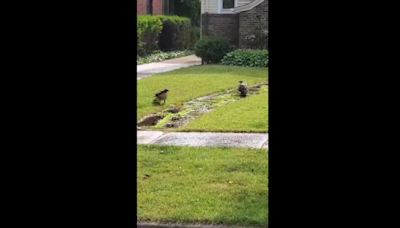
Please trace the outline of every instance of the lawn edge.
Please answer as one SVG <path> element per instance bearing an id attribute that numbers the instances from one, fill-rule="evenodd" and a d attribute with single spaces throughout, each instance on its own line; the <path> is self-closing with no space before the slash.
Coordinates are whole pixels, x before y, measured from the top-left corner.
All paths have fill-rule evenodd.
<path id="1" fill-rule="evenodd" d="M 229 225 L 225 225 L 219 224 L 221 225 L 214 224 L 216 225 L 208 224 L 183 224 L 171 223 L 167 223 L 161 224 L 163 223 L 142 222 L 137 222 L 137 228 L 241 228 L 258 227 L 262 227 L 260 226 L 249 226 Z M 268 228 L 268 225 L 265 227 Z"/>
<path id="2" fill-rule="evenodd" d="M 205 129 L 204 130 L 202 129 L 192 128 L 194 129 L 179 129 L 176 131 L 170 131 L 173 132 L 180 132 L 187 133 L 191 132 L 206 133 L 246 133 L 253 134 L 251 133 L 264 134 L 268 134 L 268 133 L 267 129 L 266 131 L 250 130 L 229 130 Z"/>

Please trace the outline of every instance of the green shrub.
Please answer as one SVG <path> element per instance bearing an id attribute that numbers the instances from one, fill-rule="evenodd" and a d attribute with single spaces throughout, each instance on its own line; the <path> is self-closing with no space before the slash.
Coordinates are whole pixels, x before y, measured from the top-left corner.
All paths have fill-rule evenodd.
<path id="1" fill-rule="evenodd" d="M 162 30 L 160 36 L 159 46 L 160 50 L 165 51 L 178 50 L 182 50 L 190 48 L 191 36 L 192 28 L 190 19 L 185 17 L 173 16 L 156 16 L 161 20 L 162 24 Z"/>
<path id="2" fill-rule="evenodd" d="M 138 16 L 137 19 L 137 49 L 138 53 L 137 54 L 141 56 L 146 55 L 153 52 L 153 51 L 158 49 L 159 36 L 162 30 L 162 25 L 161 21 L 158 17 L 150 16 Z"/>
<path id="3" fill-rule="evenodd" d="M 206 37 L 201 39 L 195 44 L 194 50 L 195 48 L 195 54 L 199 57 L 201 57 L 204 63 L 219 63 L 224 56 L 230 51 L 231 51 L 231 48 L 227 41 L 224 40 L 220 38 L 210 38 Z"/>
<path id="4" fill-rule="evenodd" d="M 252 67 L 267 67 L 268 65 L 268 52 L 265 48 L 265 50 L 245 49 L 238 49 L 227 54 L 222 60 L 222 64 L 227 65 L 243 66 Z"/>

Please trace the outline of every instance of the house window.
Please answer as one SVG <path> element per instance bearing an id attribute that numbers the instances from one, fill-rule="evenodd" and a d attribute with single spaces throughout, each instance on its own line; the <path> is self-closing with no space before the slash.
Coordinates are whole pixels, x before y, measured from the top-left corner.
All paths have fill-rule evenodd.
<path id="1" fill-rule="evenodd" d="M 223 9 L 227 9 L 234 8 L 235 6 L 235 0 L 223 0 L 222 3 L 223 3 L 222 6 Z"/>
<path id="2" fill-rule="evenodd" d="M 147 14 L 148 14 L 152 15 L 153 13 L 153 0 L 146 0 L 146 10 Z"/>

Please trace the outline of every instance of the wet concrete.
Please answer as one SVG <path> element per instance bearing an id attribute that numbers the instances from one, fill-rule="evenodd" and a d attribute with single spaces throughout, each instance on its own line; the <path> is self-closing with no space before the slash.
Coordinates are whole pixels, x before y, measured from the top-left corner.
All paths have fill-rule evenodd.
<path id="1" fill-rule="evenodd" d="M 150 144 L 162 135 L 164 134 L 163 132 L 159 131 L 137 131 L 137 143 L 140 144 Z"/>
<path id="2" fill-rule="evenodd" d="M 262 148 L 264 149 L 268 149 L 269 142 L 268 135 L 267 133 L 267 138 L 265 142 L 263 144 Z"/>
<path id="3" fill-rule="evenodd" d="M 268 148 L 268 134 L 260 133 L 214 133 L 206 132 L 202 133 L 198 132 L 173 132 L 163 133 L 159 131 L 138 131 L 138 144 L 168 145 L 173 146 L 182 146 L 205 147 L 230 147 L 253 148 Z"/>

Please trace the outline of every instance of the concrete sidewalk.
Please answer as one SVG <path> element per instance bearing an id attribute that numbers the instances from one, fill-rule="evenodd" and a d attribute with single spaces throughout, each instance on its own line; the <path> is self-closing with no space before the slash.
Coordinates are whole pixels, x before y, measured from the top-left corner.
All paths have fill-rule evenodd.
<path id="1" fill-rule="evenodd" d="M 138 65 L 137 66 L 137 80 L 148 77 L 152 75 L 157 73 L 161 73 L 171 71 L 182 68 L 184 68 L 196 65 L 201 65 L 201 58 L 198 57 L 194 55 L 189 55 L 191 56 L 186 56 L 184 57 L 167 60 L 161 62 Z"/>
<path id="2" fill-rule="evenodd" d="M 140 144 L 165 145 L 183 146 L 204 147 L 231 147 L 254 148 L 261 148 L 268 149 L 268 133 L 222 133 L 200 132 L 172 132 L 150 131 L 137 131 L 137 143 Z"/>

